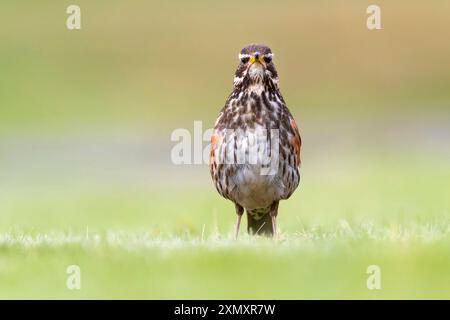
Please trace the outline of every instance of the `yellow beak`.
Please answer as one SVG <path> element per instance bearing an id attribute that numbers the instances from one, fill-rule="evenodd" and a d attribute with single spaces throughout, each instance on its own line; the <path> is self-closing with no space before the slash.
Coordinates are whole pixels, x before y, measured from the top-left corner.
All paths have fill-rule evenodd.
<path id="1" fill-rule="evenodd" d="M 250 64 L 252 64 L 256 62 L 258 62 L 262 64 L 263 64 L 263 59 L 262 55 L 259 55 L 257 60 L 256 57 L 252 55 L 251 57 L 250 55 L 250 61 L 249 59 Z"/>

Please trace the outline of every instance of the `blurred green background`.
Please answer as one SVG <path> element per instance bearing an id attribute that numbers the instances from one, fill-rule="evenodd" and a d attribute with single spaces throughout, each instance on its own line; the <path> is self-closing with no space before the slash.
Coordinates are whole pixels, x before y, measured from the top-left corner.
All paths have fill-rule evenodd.
<path id="1" fill-rule="evenodd" d="M 3 1 L 0 9 L 0 298 L 431 298 L 450 298 L 450 279 L 450 3 L 446 1 L 376 1 L 381 8 L 382 30 L 369 31 L 366 27 L 366 7 L 373 3 L 362 1 L 94 1 Z M 235 217 L 232 204 L 217 196 L 206 165 L 173 165 L 170 156 L 172 131 L 180 127 L 193 131 L 193 120 L 203 121 L 203 129 L 211 128 L 231 89 L 239 49 L 251 42 L 266 43 L 274 51 L 282 93 L 299 126 L 303 140 L 302 185 L 290 200 L 281 203 L 279 219 L 282 235 L 278 242 L 248 238 L 243 230 L 240 241 L 230 240 Z M 380 265 L 383 276 L 382 290 L 372 292 L 365 287 L 367 265 Z M 67 265 L 79 264 L 82 271 L 82 290 L 73 292 L 65 287 Z M 80 5 L 82 30 L 66 29 L 66 9 L 71 4 Z"/>

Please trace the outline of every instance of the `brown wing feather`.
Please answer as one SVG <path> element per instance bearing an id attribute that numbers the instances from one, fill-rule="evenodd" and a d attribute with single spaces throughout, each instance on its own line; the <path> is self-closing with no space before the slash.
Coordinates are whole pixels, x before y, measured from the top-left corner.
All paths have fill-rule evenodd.
<path id="1" fill-rule="evenodd" d="M 291 143 L 294 149 L 295 159 L 296 165 L 298 168 L 301 164 L 301 155 L 300 157 L 301 149 L 301 139 L 298 127 L 294 119 L 291 116 L 290 123 L 291 129 L 293 132 L 293 136 L 291 139 Z"/>

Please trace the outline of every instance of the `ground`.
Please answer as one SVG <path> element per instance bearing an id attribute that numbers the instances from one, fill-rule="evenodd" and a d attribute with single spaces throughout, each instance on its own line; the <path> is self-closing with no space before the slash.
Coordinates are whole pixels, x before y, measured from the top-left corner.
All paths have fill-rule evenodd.
<path id="1" fill-rule="evenodd" d="M 449 209 L 450 172 L 445 162 L 435 162 L 430 166 L 430 159 L 410 158 L 409 165 L 397 166 L 401 158 L 373 162 L 373 156 L 356 162 L 360 170 L 348 166 L 329 167 L 327 174 L 312 164 L 305 172 L 301 187 L 292 198 L 281 203 L 279 219 L 281 233 L 278 239 L 250 238 L 243 229 L 238 240 L 232 238 L 234 216 L 232 204 L 219 197 L 213 188 L 194 186 L 187 190 L 174 188 L 170 194 L 164 189 L 133 188 L 70 189 L 55 195 L 56 190 L 33 191 L 32 197 L 23 189 L 2 193 L 0 202 L 1 216 L 0 252 L 1 298 L 273 298 L 450 298 L 450 226 Z M 81 272 L 81 290 L 69 290 L 66 286 L 68 265 L 79 265 Z M 381 290 L 367 289 L 367 267 L 377 264 L 381 271 Z"/>

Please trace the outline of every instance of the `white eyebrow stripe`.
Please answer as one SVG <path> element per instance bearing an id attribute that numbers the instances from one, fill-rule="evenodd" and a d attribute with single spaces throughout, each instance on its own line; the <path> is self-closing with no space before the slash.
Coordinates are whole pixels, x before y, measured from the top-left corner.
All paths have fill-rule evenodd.
<path id="1" fill-rule="evenodd" d="M 245 54 L 239 53 L 239 56 L 238 54 L 239 59 L 248 58 L 252 57 L 251 56 L 250 54 Z M 266 54 L 261 55 L 263 56 L 273 58 L 274 54 L 272 53 L 268 53 Z"/>
<path id="2" fill-rule="evenodd" d="M 239 53 L 239 59 L 248 58 L 250 58 L 250 55 L 249 54 L 245 54 Z"/>

